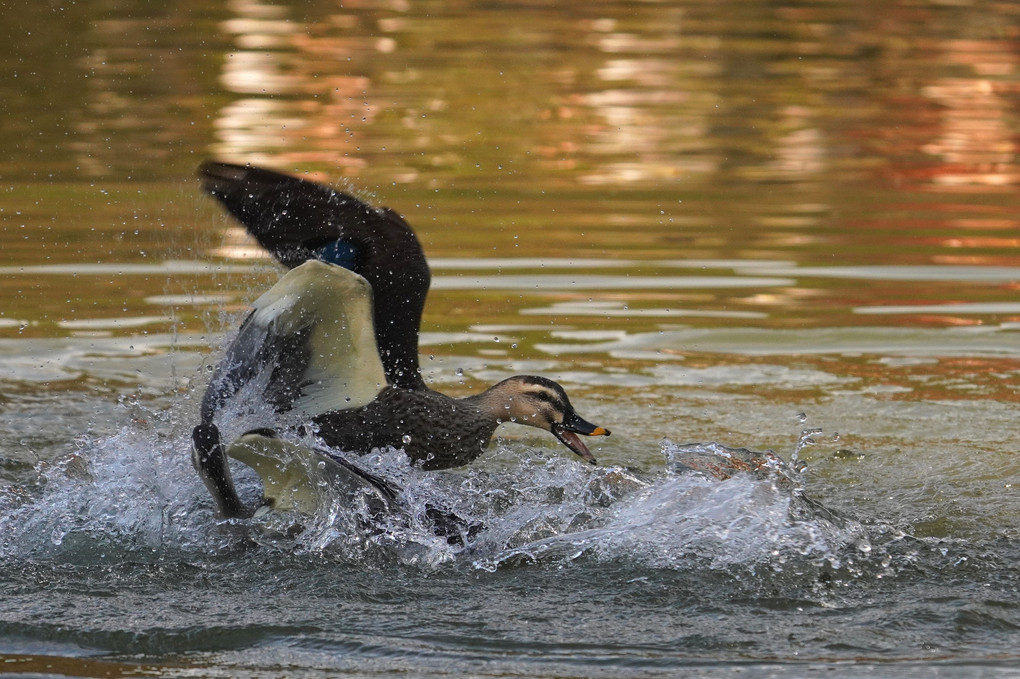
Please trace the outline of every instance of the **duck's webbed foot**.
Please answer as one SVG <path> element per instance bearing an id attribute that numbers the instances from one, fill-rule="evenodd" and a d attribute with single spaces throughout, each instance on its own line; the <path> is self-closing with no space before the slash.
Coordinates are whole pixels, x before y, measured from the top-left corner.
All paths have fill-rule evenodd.
<path id="1" fill-rule="evenodd" d="M 328 448 L 315 446 L 314 449 L 334 462 L 349 473 L 345 478 L 348 483 L 354 482 L 350 487 L 352 492 L 367 491 L 366 500 L 371 523 L 364 526 L 371 531 L 386 523 L 391 515 L 410 512 L 410 508 L 401 502 L 400 495 L 403 491 L 399 485 L 361 468 L 357 463 L 336 454 Z M 483 524 L 466 520 L 450 510 L 431 503 L 426 503 L 424 515 L 432 524 L 433 534 L 446 540 L 451 545 L 464 546 L 466 542 L 474 539 L 484 528 Z"/>
<path id="2" fill-rule="evenodd" d="M 193 442 L 192 461 L 201 478 L 213 497 L 219 514 L 225 518 L 246 518 L 252 516 L 254 509 L 247 507 L 238 496 L 232 478 L 218 428 L 213 423 L 203 423 L 195 427 L 192 434 Z"/>
<path id="3" fill-rule="evenodd" d="M 467 541 L 472 540 L 485 528 L 484 524 L 476 522 L 469 522 L 453 512 L 426 503 L 425 516 L 433 522 L 432 532 L 438 537 L 445 538 L 448 544 L 456 546 L 465 546 Z"/>

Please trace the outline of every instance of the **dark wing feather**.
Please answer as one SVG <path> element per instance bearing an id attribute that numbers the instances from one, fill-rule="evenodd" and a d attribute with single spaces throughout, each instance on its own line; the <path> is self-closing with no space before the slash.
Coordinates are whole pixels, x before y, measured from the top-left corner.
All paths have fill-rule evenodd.
<path id="1" fill-rule="evenodd" d="M 309 343 L 311 328 L 306 327 L 287 335 L 274 334 L 271 329 L 253 322 L 251 313 L 242 324 L 238 334 L 218 364 L 203 398 L 201 409 L 202 423 L 211 423 L 216 416 L 238 392 L 268 371 L 268 377 L 258 396 L 280 413 L 289 411 L 300 394 L 311 359 Z"/>
<path id="2" fill-rule="evenodd" d="M 323 185 L 266 169 L 208 161 L 198 170 L 205 190 L 219 200 L 256 240 L 284 265 L 293 268 L 308 260 L 318 259 L 338 264 L 363 276 L 374 290 L 374 316 L 376 341 L 387 377 L 392 384 L 409 389 L 426 389 L 419 370 L 418 345 L 421 317 L 430 283 L 430 272 L 421 244 L 406 221 L 391 209 L 374 207 L 352 196 Z M 332 246 L 338 243 L 345 245 L 338 260 Z"/>
<path id="3" fill-rule="evenodd" d="M 293 268 L 308 260 L 317 258 L 317 250 L 381 218 L 380 211 L 353 197 L 323 185 L 266 169 L 215 162 L 206 162 L 199 169 L 204 189 L 219 200 L 258 242 L 286 266 Z M 362 274 L 356 266 L 351 269 Z"/>

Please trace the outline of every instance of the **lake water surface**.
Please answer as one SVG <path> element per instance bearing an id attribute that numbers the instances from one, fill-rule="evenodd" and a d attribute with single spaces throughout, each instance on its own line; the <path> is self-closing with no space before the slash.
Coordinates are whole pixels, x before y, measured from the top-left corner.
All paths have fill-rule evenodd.
<path id="1" fill-rule="evenodd" d="M 646 676 L 1020 676 L 1020 463 L 1016 422 L 1020 389 L 1020 7 L 993 1 L 479 3 L 434 1 L 152 3 L 112 0 L 72 4 L 26 3 L 9 11 L 1 46 L 0 255 L 0 675 L 232 677 L 419 676 L 623 677 Z M 601 465 L 584 466 L 542 431 L 505 427 L 488 453 L 467 469 L 426 474 L 391 450 L 368 459 L 378 472 L 400 479 L 411 503 L 442 502 L 486 526 L 467 546 L 450 546 L 414 523 L 367 535 L 341 501 L 331 503 L 296 535 L 278 517 L 219 523 L 190 461 L 190 432 L 209 371 L 248 305 L 280 275 L 199 187 L 193 171 L 207 158 L 260 164 L 329 181 L 403 214 L 419 233 L 434 271 L 422 345 L 424 371 L 433 387 L 461 396 L 514 373 L 541 373 L 562 382 L 581 415 L 614 431 L 591 447 Z M 712 444 L 774 452 L 802 472 L 720 479 L 684 471 L 683 455 L 713 452 Z M 257 497 L 256 478 L 239 470 L 243 492 Z"/>

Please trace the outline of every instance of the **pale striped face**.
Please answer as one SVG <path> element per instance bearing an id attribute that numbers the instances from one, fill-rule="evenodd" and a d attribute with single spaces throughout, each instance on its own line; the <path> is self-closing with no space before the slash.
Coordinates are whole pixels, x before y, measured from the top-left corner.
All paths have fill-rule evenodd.
<path id="1" fill-rule="evenodd" d="M 573 413 L 573 409 L 565 392 L 559 384 L 545 378 L 529 376 L 519 376 L 508 379 L 503 383 L 507 400 L 507 417 L 504 421 L 510 421 L 550 430 L 554 425 L 562 423 L 567 416 Z"/>
<path id="2" fill-rule="evenodd" d="M 596 460 L 578 435 L 591 436 L 609 436 L 609 430 L 584 420 L 574 411 L 564 390 L 560 385 L 546 378 L 530 376 L 519 376 L 509 379 L 497 386 L 505 399 L 505 407 L 509 418 L 500 421 L 511 421 L 548 430 L 562 443 L 587 462 L 595 464 Z"/>

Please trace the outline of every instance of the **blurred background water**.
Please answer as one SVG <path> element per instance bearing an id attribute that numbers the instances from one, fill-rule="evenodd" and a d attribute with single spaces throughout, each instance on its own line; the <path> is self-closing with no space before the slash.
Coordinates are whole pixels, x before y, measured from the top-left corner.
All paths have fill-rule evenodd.
<path id="1" fill-rule="evenodd" d="M 1020 5 L 991 1 L 478 3 L 425 1 L 163 3 L 88 1 L 8 4 L 0 51 L 0 293 L 0 674 L 99 676 L 677 676 L 802 676 L 824 671 L 845 676 L 1016 676 L 1020 662 L 1020 510 L 1015 418 L 1020 372 L 1020 166 Z M 279 274 L 199 187 L 193 171 L 207 158 L 264 165 L 336 184 L 401 213 L 417 230 L 434 269 L 422 340 L 428 381 L 460 395 L 515 372 L 542 373 L 563 382 L 581 414 L 615 432 L 595 447 L 597 470 L 567 459 L 548 436 L 505 427 L 501 442 L 469 469 L 430 475 L 408 468 L 397 452 L 375 456 L 373 464 L 488 525 L 476 544 L 456 549 L 408 529 L 388 543 L 360 534 L 333 511 L 290 539 L 250 523 L 217 523 L 188 458 L 188 437 L 209 367 L 245 309 Z M 807 464 L 794 494 L 774 477 L 716 480 L 682 471 L 679 444 L 712 442 L 775 452 Z"/>

